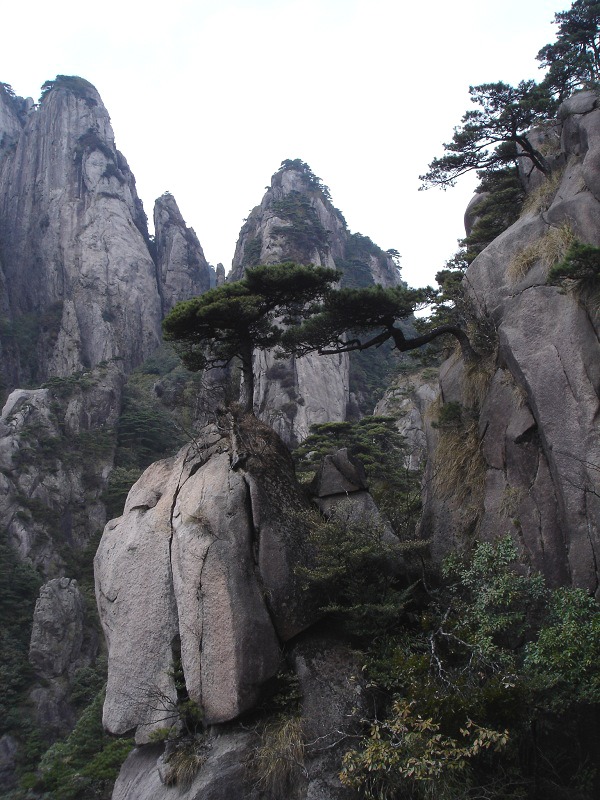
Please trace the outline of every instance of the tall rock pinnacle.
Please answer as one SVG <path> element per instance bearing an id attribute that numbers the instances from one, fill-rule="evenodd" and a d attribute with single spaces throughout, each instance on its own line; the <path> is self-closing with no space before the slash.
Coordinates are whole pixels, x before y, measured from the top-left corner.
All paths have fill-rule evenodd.
<path id="1" fill-rule="evenodd" d="M 0 86 L 0 256 L 3 324 L 0 328 L 5 383 L 8 387 L 43 381 L 50 376 L 64 376 L 112 358 L 121 358 L 125 371 L 129 371 L 153 352 L 159 343 L 162 313 L 175 301 L 208 289 L 208 269 L 195 234 L 187 230 L 173 199 L 158 208 L 169 209 L 170 233 L 166 232 L 160 211 L 159 236 L 162 259 L 158 271 L 151 250 L 146 217 L 136 191 L 135 180 L 123 155 L 116 149 L 109 116 L 95 87 L 79 77 L 60 76 L 46 84 L 39 107 L 27 103 Z M 182 253 L 177 241 L 187 236 L 187 251 Z M 181 233 L 175 234 L 172 221 L 175 217 Z M 28 340 L 23 342 L 23 329 L 28 331 Z"/>
<path id="2" fill-rule="evenodd" d="M 260 205 L 253 209 L 241 230 L 234 257 L 230 280 L 240 280 L 246 268 L 259 264 L 274 264 L 289 260 L 299 263 L 338 268 L 343 272 L 342 285 L 396 285 L 399 281 L 399 272 L 391 256 L 381 250 L 366 237 L 350 233 L 341 214 L 331 203 L 328 190 L 303 161 L 283 161 L 281 168 L 273 175 L 271 184 Z M 306 438 L 312 424 L 345 420 L 349 396 L 349 360 L 347 354 L 328 356 L 311 355 L 286 361 L 276 360 L 270 352 L 258 352 L 255 356 L 255 411 L 289 443 L 294 444 Z"/>

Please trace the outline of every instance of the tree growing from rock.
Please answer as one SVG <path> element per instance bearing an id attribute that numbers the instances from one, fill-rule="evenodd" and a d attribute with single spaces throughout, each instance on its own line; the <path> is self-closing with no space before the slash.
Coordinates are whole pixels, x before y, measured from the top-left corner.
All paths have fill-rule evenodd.
<path id="1" fill-rule="evenodd" d="M 458 341 L 465 359 L 473 361 L 477 356 L 464 329 L 458 325 L 450 323 L 438 325 L 418 335 L 413 335 L 410 327 L 406 324 L 416 311 L 434 303 L 439 297 L 438 292 L 430 287 L 414 289 L 401 286 L 390 288 L 377 286 L 360 289 L 345 289 L 327 292 L 319 310 L 305 319 L 301 324 L 292 327 L 281 336 L 281 349 L 285 354 L 303 355 L 313 352 L 326 355 L 364 350 L 380 346 L 389 340 L 399 352 L 415 350 L 444 335 L 450 334 Z"/>
<path id="2" fill-rule="evenodd" d="M 542 85 L 561 101 L 578 89 L 597 88 L 600 83 L 600 3 L 587 0 L 576 0 L 569 10 L 556 13 L 554 21 L 558 26 L 559 30 L 556 41 L 543 47 L 536 56 L 542 67 L 548 70 Z"/>
<path id="3" fill-rule="evenodd" d="M 240 402 L 247 412 L 252 410 L 254 387 L 252 356 L 254 349 L 270 349 L 279 344 L 287 326 L 305 319 L 314 312 L 316 302 L 322 299 L 329 288 L 341 276 L 337 270 L 321 267 L 303 266 L 288 261 L 277 265 L 259 266 L 249 269 L 242 280 L 212 289 L 202 295 L 177 304 L 165 318 L 163 328 L 166 339 L 175 343 L 185 365 L 193 371 L 225 367 L 237 358 L 241 366 L 242 382 Z"/>
<path id="4" fill-rule="evenodd" d="M 443 145 L 446 152 L 442 157 L 433 159 L 427 172 L 419 178 L 423 181 L 422 189 L 438 186 L 444 189 L 453 186 L 458 178 L 470 171 L 486 173 L 523 161 L 546 174 L 549 170 L 545 158 L 531 143 L 527 137 L 527 132 L 535 125 L 546 119 L 556 106 L 545 89 L 533 81 L 521 81 L 516 88 L 502 82 L 484 84 L 470 87 L 469 92 L 472 101 L 477 107 L 465 113 L 450 142 Z"/>

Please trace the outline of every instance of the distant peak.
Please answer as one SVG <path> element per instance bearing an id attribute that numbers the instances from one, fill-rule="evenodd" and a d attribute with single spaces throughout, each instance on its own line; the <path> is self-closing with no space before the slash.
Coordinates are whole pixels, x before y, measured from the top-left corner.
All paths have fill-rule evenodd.
<path id="1" fill-rule="evenodd" d="M 57 75 L 55 79 L 47 81 L 42 85 L 41 90 L 40 103 L 44 100 L 51 91 L 61 89 L 68 91 L 77 97 L 85 101 L 88 106 L 93 106 L 98 105 L 100 99 L 96 88 L 88 81 L 78 76 Z"/>
<path id="2" fill-rule="evenodd" d="M 292 171 L 300 174 L 306 187 L 310 190 L 319 191 L 329 200 L 331 200 L 331 196 L 329 188 L 324 184 L 321 178 L 316 175 L 308 164 L 300 159 L 286 159 L 282 161 L 279 168 L 273 177 L 273 186 L 277 181 L 279 176 L 286 172 Z"/>

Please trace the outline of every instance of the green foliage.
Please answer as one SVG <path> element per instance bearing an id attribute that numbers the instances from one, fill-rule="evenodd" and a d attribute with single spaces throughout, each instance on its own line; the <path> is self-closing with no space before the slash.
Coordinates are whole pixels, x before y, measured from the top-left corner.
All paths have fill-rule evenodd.
<path id="1" fill-rule="evenodd" d="M 339 276 L 338 271 L 325 268 L 300 266 L 291 261 L 272 266 L 259 266 L 247 270 L 242 280 L 212 289 L 200 296 L 177 304 L 165 318 L 163 328 L 167 341 L 174 341 L 185 365 L 194 371 L 226 366 L 237 357 L 242 365 L 246 395 L 245 406 L 251 410 L 253 381 L 252 354 L 254 348 L 272 348 L 280 342 L 286 324 L 304 319 L 311 314 L 315 303 Z"/>
<path id="2" fill-rule="evenodd" d="M 471 263 L 477 255 L 501 233 L 517 220 L 525 198 L 525 192 L 519 177 L 517 169 L 511 165 L 488 172 L 481 172 L 479 176 L 481 180 L 476 192 L 488 194 L 480 203 L 476 210 L 477 218 L 471 232 L 462 242 L 467 249 L 466 254 L 467 263 Z"/>
<path id="3" fill-rule="evenodd" d="M 130 489 L 136 482 L 142 474 L 142 469 L 137 467 L 130 468 L 117 466 L 111 471 L 106 489 L 102 495 L 102 499 L 106 507 L 107 517 L 109 519 L 120 516 L 123 512 L 124 504 Z"/>
<path id="4" fill-rule="evenodd" d="M 348 422 L 326 423 L 311 426 L 311 433 L 295 451 L 294 455 L 298 472 L 314 472 L 325 455 L 333 453 L 343 447 L 347 447 L 350 455 L 359 458 L 371 480 L 376 480 L 387 476 L 390 470 L 397 469 L 402 460 L 405 451 L 404 438 L 397 432 L 394 419 L 388 417 L 368 416 L 355 423 Z"/>
<path id="5" fill-rule="evenodd" d="M 11 99 L 15 99 L 16 95 L 11 85 L 5 82 L 0 82 L 0 92 L 6 96 Z"/>
<path id="6" fill-rule="evenodd" d="M 361 414 L 366 415 L 371 414 L 377 403 L 385 393 L 400 366 L 400 360 L 390 341 L 384 343 L 378 348 L 374 348 L 368 351 L 356 351 L 349 354 L 349 390 L 356 398 L 358 407 Z"/>
<path id="7" fill-rule="evenodd" d="M 372 636 L 400 623 L 402 613 L 409 600 L 409 592 L 400 588 L 397 573 L 400 554 L 409 548 L 387 540 L 384 525 L 360 515 L 350 506 L 341 503 L 326 519 L 315 511 L 305 514 L 302 521 L 309 531 L 306 541 L 305 559 L 308 566 L 300 566 L 295 570 L 317 601 L 320 609 L 350 633 L 357 636 Z"/>
<path id="8" fill-rule="evenodd" d="M 92 797 L 102 800 L 109 800 L 113 785 L 121 765 L 134 745 L 132 739 L 113 739 L 104 733 L 102 725 L 102 708 L 104 700 L 104 690 L 101 690 L 83 712 L 73 730 L 66 740 L 53 744 L 40 761 L 40 772 L 32 787 L 43 800 L 86 800 Z"/>
<path id="9" fill-rule="evenodd" d="M 420 177 L 423 182 L 422 188 L 437 186 L 445 189 L 454 185 L 459 176 L 471 171 L 485 171 L 486 173 L 518 164 L 523 159 L 544 172 L 549 171 L 544 158 L 531 144 L 526 135 L 530 128 L 546 119 L 555 106 L 547 92 L 532 80 L 520 82 L 516 88 L 502 82 L 471 86 L 468 91 L 476 108 L 466 112 L 461 120 L 462 124 L 456 128 L 451 142 L 444 144 L 446 155 L 434 159 L 429 166 L 429 171 Z"/>
<path id="10" fill-rule="evenodd" d="M 89 108 L 97 106 L 97 101 L 92 95 L 95 91 L 93 85 L 86 80 L 76 76 L 57 75 L 55 79 L 47 81 L 42 85 L 41 90 L 40 102 L 44 100 L 49 93 L 54 89 L 63 88 L 69 91 L 77 97 L 85 101 Z"/>
<path id="11" fill-rule="evenodd" d="M 131 469 L 135 467 L 143 468 L 158 459 L 177 450 L 184 442 L 180 432 L 175 428 L 172 418 L 157 404 L 145 403 L 132 386 L 125 393 L 123 407 L 117 426 L 117 440 L 119 459 Z"/>
<path id="12" fill-rule="evenodd" d="M 308 188 L 321 193 L 329 200 L 331 199 L 329 188 L 323 184 L 322 180 L 314 174 L 308 164 L 300 159 L 286 159 L 281 162 L 278 173 L 288 170 L 294 170 L 301 173 Z"/>
<path id="13" fill-rule="evenodd" d="M 582 590 L 560 589 L 550 592 L 540 576 L 527 574 L 515 564 L 518 552 L 508 537 L 494 544 L 479 543 L 470 554 L 454 555 L 444 563 L 442 584 L 423 598 L 419 610 L 404 618 L 403 627 L 387 637 L 375 637 L 367 656 L 366 673 L 380 694 L 376 721 L 368 721 L 363 743 L 346 754 L 341 777 L 343 782 L 371 798 L 477 798 L 555 800 L 566 797 L 590 800 L 595 795 L 588 767 L 594 763 L 594 714 L 598 716 L 600 677 L 600 607 Z M 581 725 L 583 719 L 590 719 L 591 729 Z"/>
<path id="14" fill-rule="evenodd" d="M 109 146 L 100 138 L 96 129 L 90 128 L 78 138 L 76 148 L 76 159 L 80 164 L 84 153 L 99 150 L 110 162 L 114 162 L 115 154 Z M 115 169 L 123 180 L 124 177 L 113 163 L 109 165 Z"/>
<path id="15" fill-rule="evenodd" d="M 407 319 L 418 309 L 426 306 L 435 296 L 435 292 L 430 286 L 423 289 L 411 289 L 401 286 L 386 289 L 380 286 L 358 289 L 344 289 L 328 292 L 321 307 L 301 325 L 293 327 L 282 336 L 282 346 L 285 352 L 300 355 L 315 351 L 323 353 L 360 351 L 392 339 L 397 349 L 412 349 L 400 326 L 396 326 L 395 322 Z M 351 330 L 355 337 L 350 339 L 345 335 Z M 380 332 L 369 340 L 369 334 Z"/>
<path id="16" fill-rule="evenodd" d="M 372 493 L 381 511 L 401 539 L 411 539 L 421 510 L 420 473 L 407 470 L 405 463 L 406 452 L 404 438 L 397 432 L 394 418 L 367 416 L 357 422 L 329 423 L 312 426 L 310 435 L 294 452 L 297 472 L 301 480 L 307 480 L 311 478 L 323 457 L 345 447 L 353 457 L 358 458 L 365 469 Z"/>
<path id="17" fill-rule="evenodd" d="M 260 265 L 260 260 L 262 248 L 262 236 L 259 234 L 248 241 L 245 246 L 244 251 L 244 258 L 243 263 L 245 267 L 251 267 Z"/>
<path id="18" fill-rule="evenodd" d="M 497 731 L 479 727 L 469 719 L 460 730 L 460 739 L 442 735 L 441 726 L 430 718 L 425 719 L 414 711 L 415 703 L 397 699 L 387 720 L 374 723 L 370 730 L 370 738 L 362 751 L 349 751 L 344 758 L 340 779 L 345 786 L 361 790 L 362 796 L 376 800 L 392 800 L 397 797 L 438 800 L 449 796 L 464 797 L 470 762 L 489 750 L 500 752 L 506 747 L 509 738 L 508 731 Z"/>
<path id="19" fill-rule="evenodd" d="M 38 386 L 40 379 L 40 348 L 49 349 L 55 344 L 61 325 L 63 306 L 62 301 L 51 305 L 42 312 L 34 312 L 23 314 L 11 320 L 5 317 L 0 319 L 0 341 L 4 350 L 18 361 L 21 385 L 28 387 Z"/>
<path id="20" fill-rule="evenodd" d="M 570 9 L 555 14 L 554 22 L 558 25 L 559 30 L 556 42 L 544 46 L 537 55 L 542 67 L 548 70 L 543 84 L 561 102 L 578 89 L 597 88 L 600 80 L 600 3 L 593 0 L 575 0 Z"/>
<path id="21" fill-rule="evenodd" d="M 337 259 L 337 266 L 342 272 L 341 286 L 351 288 L 363 288 L 374 284 L 371 265 L 371 258 L 375 257 L 379 260 L 387 260 L 388 256 L 399 258 L 396 250 L 384 252 L 378 246 L 374 244 L 370 238 L 359 233 L 355 233 L 347 236 L 343 259 Z"/>
<path id="22" fill-rule="evenodd" d="M 33 611 L 42 580 L 36 570 L 18 557 L 14 549 L 9 543 L 6 531 L 0 530 L 0 619 L 2 619 L 2 629 L 0 633 L 0 684 L 2 688 L 0 695 L 0 736 L 8 732 L 20 740 L 26 733 L 25 727 L 27 721 L 22 714 L 22 705 L 33 680 L 33 672 L 28 660 L 29 644 L 31 633 Z"/>
<path id="23" fill-rule="evenodd" d="M 600 652 L 600 608 L 595 600 L 581 589 L 561 588 L 551 594 L 548 618 L 536 641 L 529 643 L 526 650 L 525 667 L 536 690 L 542 693 L 545 701 L 552 710 L 564 711 L 574 704 L 591 704 L 600 705 L 600 670 L 597 657 Z"/>
<path id="24" fill-rule="evenodd" d="M 550 269 L 548 276 L 548 283 L 562 285 L 567 287 L 572 286 L 581 294 L 592 296 L 597 295 L 600 289 L 600 248 L 579 242 L 575 242 L 569 249 L 564 259 Z"/>
<path id="25" fill-rule="evenodd" d="M 292 191 L 281 199 L 273 202 L 272 210 L 274 215 L 286 221 L 291 224 L 284 226 L 273 226 L 273 233 L 283 236 L 295 249 L 298 260 L 305 262 L 309 261 L 315 249 L 322 251 L 328 247 L 328 235 L 321 223 L 316 211 L 308 198 L 304 193 Z"/>

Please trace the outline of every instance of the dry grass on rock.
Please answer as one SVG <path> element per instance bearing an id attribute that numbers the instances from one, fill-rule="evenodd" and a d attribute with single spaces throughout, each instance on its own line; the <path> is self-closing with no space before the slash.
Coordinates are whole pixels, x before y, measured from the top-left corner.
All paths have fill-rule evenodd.
<path id="1" fill-rule="evenodd" d="M 536 263 L 542 262 L 546 272 L 555 264 L 564 258 L 569 248 L 575 242 L 575 236 L 570 223 L 566 222 L 559 226 L 553 226 L 540 238 L 530 244 L 514 256 L 507 268 L 507 278 L 514 284 L 522 280 Z"/>

